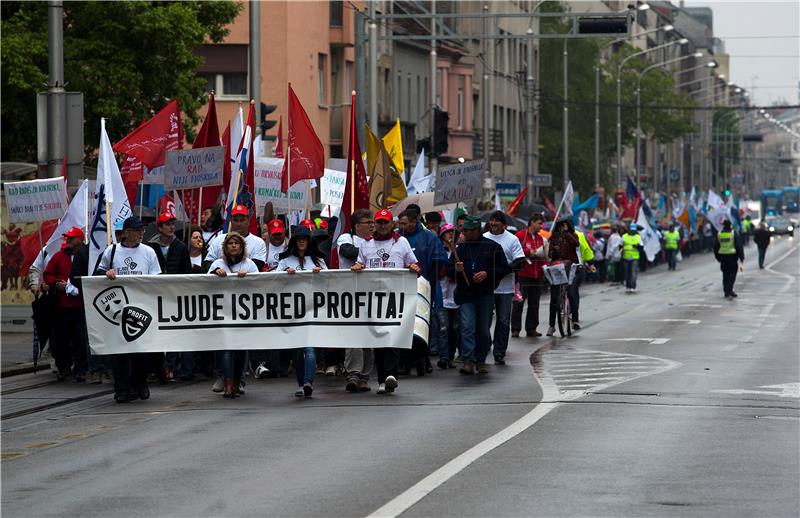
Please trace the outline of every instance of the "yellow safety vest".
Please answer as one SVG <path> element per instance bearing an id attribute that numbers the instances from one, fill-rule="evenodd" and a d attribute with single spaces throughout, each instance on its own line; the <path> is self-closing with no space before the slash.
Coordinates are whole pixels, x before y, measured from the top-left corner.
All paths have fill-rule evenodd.
<path id="1" fill-rule="evenodd" d="M 575 233 L 579 239 L 580 249 L 581 263 L 587 263 L 591 262 L 594 258 L 594 252 L 588 244 L 587 240 L 582 232 L 576 230 Z"/>
<path id="2" fill-rule="evenodd" d="M 632 235 L 627 233 L 623 235 L 623 259 L 628 260 L 638 260 L 640 255 L 637 246 L 641 246 L 641 238 L 639 234 Z"/>
<path id="3" fill-rule="evenodd" d="M 752 224 L 751 220 L 749 220 L 745 219 L 742 223 L 743 224 L 743 228 L 745 233 L 749 233 L 751 229 Z"/>
<path id="4" fill-rule="evenodd" d="M 734 236 L 733 232 L 718 232 L 718 238 L 720 245 L 719 249 L 718 254 L 723 255 L 733 255 L 736 253 L 734 241 Z"/>
<path id="5" fill-rule="evenodd" d="M 665 243 L 665 250 L 677 250 L 680 236 L 678 231 L 667 231 L 664 233 Z"/>

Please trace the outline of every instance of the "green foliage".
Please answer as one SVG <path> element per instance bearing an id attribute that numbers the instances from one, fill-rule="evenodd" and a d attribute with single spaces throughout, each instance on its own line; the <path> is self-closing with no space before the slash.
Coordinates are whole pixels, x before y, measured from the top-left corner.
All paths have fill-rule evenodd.
<path id="1" fill-rule="evenodd" d="M 147 2 L 143 1 L 79 2 L 64 2 L 64 62 L 66 90 L 84 92 L 85 142 L 87 156 L 91 156 L 99 141 L 100 118 L 104 116 L 111 141 L 117 141 L 176 97 L 183 113 L 187 139 L 194 139 L 193 127 L 199 123 L 198 109 L 207 102 L 206 81 L 195 74 L 203 59 L 193 55 L 193 49 L 205 43 L 221 41 L 228 33 L 226 26 L 232 22 L 244 5 L 230 1 L 189 2 Z M 36 116 L 35 93 L 47 90 L 47 4 L 43 2 L 2 2 L 2 125 L 2 160 L 34 161 L 36 148 Z"/>

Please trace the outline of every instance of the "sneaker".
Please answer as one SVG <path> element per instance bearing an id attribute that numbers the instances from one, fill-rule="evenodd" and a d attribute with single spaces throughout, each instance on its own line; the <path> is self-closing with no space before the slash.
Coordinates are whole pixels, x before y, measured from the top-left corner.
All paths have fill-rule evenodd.
<path id="1" fill-rule="evenodd" d="M 554 336 L 555 332 L 555 328 L 551 326 L 549 326 L 547 331 L 546 336 Z"/>
<path id="2" fill-rule="evenodd" d="M 303 387 L 301 387 L 297 389 L 294 394 L 295 397 L 305 397 L 305 393 L 304 392 Z"/>
<path id="3" fill-rule="evenodd" d="M 506 363 L 504 359 L 504 357 L 495 357 L 494 361 L 495 365 L 505 365 Z"/>
<path id="4" fill-rule="evenodd" d="M 328 376 L 335 376 L 337 372 L 337 370 L 336 366 L 328 366 L 325 370 L 325 375 Z"/>
<path id="5" fill-rule="evenodd" d="M 738 297 L 738 294 L 734 293 L 736 292 L 731 291 L 730 294 L 730 296 L 734 298 Z"/>
<path id="6" fill-rule="evenodd" d="M 397 387 L 398 385 L 397 379 L 393 376 L 387 376 L 386 380 L 385 381 L 385 389 L 386 393 L 393 393 Z"/>
<path id="7" fill-rule="evenodd" d="M 148 387 L 146 384 L 141 386 L 137 389 L 137 394 L 139 399 L 143 400 L 147 400 L 150 396 L 150 392 Z"/>
<path id="8" fill-rule="evenodd" d="M 114 395 L 114 399 L 116 403 L 127 403 L 131 401 L 131 399 L 128 393 L 129 392 L 116 392 Z"/>
<path id="9" fill-rule="evenodd" d="M 102 382 L 101 374 L 98 372 L 94 372 L 89 375 L 89 383 L 92 384 L 101 384 Z"/>
<path id="10" fill-rule="evenodd" d="M 440 358 L 437 362 L 437 367 L 438 367 L 443 370 L 445 370 L 449 368 L 450 361 L 448 359 L 444 358 Z"/>
<path id="11" fill-rule="evenodd" d="M 511 337 L 515 337 L 515 338 L 520 336 L 520 331 L 511 331 Z"/>
<path id="12" fill-rule="evenodd" d="M 218 393 L 223 392 L 224 388 L 224 382 L 223 378 L 217 378 L 217 379 L 212 386 L 212 391 L 216 393 Z"/>
<path id="13" fill-rule="evenodd" d="M 57 381 L 61 382 L 65 381 L 68 375 L 69 375 L 68 370 L 64 369 L 58 371 L 57 376 Z"/>
<path id="14" fill-rule="evenodd" d="M 345 387 L 346 391 L 349 392 L 354 393 L 359 391 L 358 383 L 357 380 L 352 379 L 354 380 L 348 380 Z"/>
<path id="15" fill-rule="evenodd" d="M 238 394 L 240 395 L 244 395 L 245 393 L 245 386 L 244 382 L 240 382 L 238 386 Z"/>
<path id="16" fill-rule="evenodd" d="M 626 288 L 626 294 L 632 293 L 632 289 L 630 288 Z"/>
<path id="17" fill-rule="evenodd" d="M 471 375 L 475 373 L 475 365 L 474 363 L 469 361 L 465 361 L 463 366 L 459 369 L 459 373 L 465 375 Z"/>
<path id="18" fill-rule="evenodd" d="M 255 370 L 255 375 L 253 376 L 257 379 L 264 379 L 270 377 L 270 372 L 268 368 L 267 369 L 262 361 L 257 367 Z"/>
<path id="19" fill-rule="evenodd" d="M 313 386 L 309 384 L 305 384 L 302 388 L 303 392 L 305 398 L 311 398 L 312 396 L 313 390 Z"/>
<path id="20" fill-rule="evenodd" d="M 376 393 L 379 394 L 385 394 L 386 392 L 386 386 L 384 383 L 380 383 Z"/>
<path id="21" fill-rule="evenodd" d="M 366 392 L 371 390 L 371 389 L 367 380 L 358 380 L 357 384 L 358 388 L 358 391 L 362 392 Z"/>
<path id="22" fill-rule="evenodd" d="M 159 380 L 158 376 L 154 373 L 150 373 L 147 377 L 147 382 L 150 383 L 155 383 L 159 381 Z"/>
<path id="23" fill-rule="evenodd" d="M 488 374 L 489 371 L 486 363 L 478 363 L 477 366 L 477 373 L 480 374 Z"/>
<path id="24" fill-rule="evenodd" d="M 580 324 L 577 322 L 573 322 L 573 330 L 580 330 L 581 328 Z"/>
<path id="25" fill-rule="evenodd" d="M 527 334 L 528 337 L 539 337 L 543 334 L 537 331 L 534 331 Z"/>
<path id="26" fill-rule="evenodd" d="M 176 380 L 173 372 L 171 369 L 167 368 L 164 373 L 164 378 L 166 382 L 172 383 L 176 382 Z"/>

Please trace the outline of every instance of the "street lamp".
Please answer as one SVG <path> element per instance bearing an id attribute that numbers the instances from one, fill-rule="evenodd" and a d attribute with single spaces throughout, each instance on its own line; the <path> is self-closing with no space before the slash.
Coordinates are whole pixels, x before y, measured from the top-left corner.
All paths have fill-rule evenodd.
<path id="1" fill-rule="evenodd" d="M 702 69 L 714 69 L 719 65 L 713 60 L 704 64 L 685 70 L 680 73 L 686 73 Z M 679 89 L 694 83 L 704 81 L 709 78 L 707 77 L 700 77 L 696 79 L 677 84 L 675 88 Z"/>
<path id="2" fill-rule="evenodd" d="M 635 154 L 636 162 L 636 180 L 637 186 L 641 184 L 641 166 L 640 162 L 641 158 L 640 144 L 641 134 L 641 78 L 650 71 L 665 65 L 682 61 L 691 58 L 698 58 L 703 56 L 703 52 L 696 52 L 696 53 L 675 58 L 662 62 L 651 65 L 643 69 L 637 76 L 637 85 L 636 89 L 637 103 L 637 123 L 636 146 Z"/>
<path id="3" fill-rule="evenodd" d="M 680 40 L 676 40 L 632 54 L 624 58 L 618 66 L 617 77 L 617 131 L 617 185 L 621 184 L 622 170 L 622 151 L 621 118 L 621 74 L 625 64 L 633 58 L 658 50 L 664 49 L 677 44 L 682 45 L 688 43 L 688 38 L 681 38 Z"/>
<path id="4" fill-rule="evenodd" d="M 600 184 L 600 147 L 599 143 L 600 135 L 600 60 L 603 53 L 606 49 L 616 44 L 628 40 L 628 36 L 616 39 L 611 41 L 600 47 L 597 60 L 595 67 L 595 95 L 596 99 L 595 106 L 595 185 L 598 188 Z M 648 30 L 635 35 L 632 37 L 639 37 L 648 35 L 660 31 L 669 32 L 674 29 L 673 25 L 669 24 L 663 26 Z M 649 9 L 649 4 L 640 4 L 648 7 L 645 8 Z M 640 10 L 643 10 L 640 5 Z"/>

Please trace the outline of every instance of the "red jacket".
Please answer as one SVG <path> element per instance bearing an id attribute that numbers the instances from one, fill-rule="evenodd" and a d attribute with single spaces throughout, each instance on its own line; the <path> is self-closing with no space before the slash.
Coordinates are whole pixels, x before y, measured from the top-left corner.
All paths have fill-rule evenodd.
<path id="1" fill-rule="evenodd" d="M 543 246 L 544 242 L 544 238 L 540 234 L 532 235 L 527 228 L 519 231 L 515 234 L 519 241 L 524 251 L 526 260 L 522 269 L 517 274 L 517 278 L 534 279 L 544 279 L 542 267 L 549 263 L 543 259 L 536 259 L 532 257 L 532 252 Z"/>
<path id="2" fill-rule="evenodd" d="M 65 250 L 61 250 L 54 255 L 48 264 L 43 274 L 44 281 L 49 287 L 51 292 L 55 292 L 55 285 L 56 281 L 65 281 L 69 280 L 72 269 L 72 256 L 65 253 Z M 75 308 L 79 308 L 83 307 L 83 301 L 82 296 L 68 296 L 64 291 L 58 291 L 58 307 Z"/>

